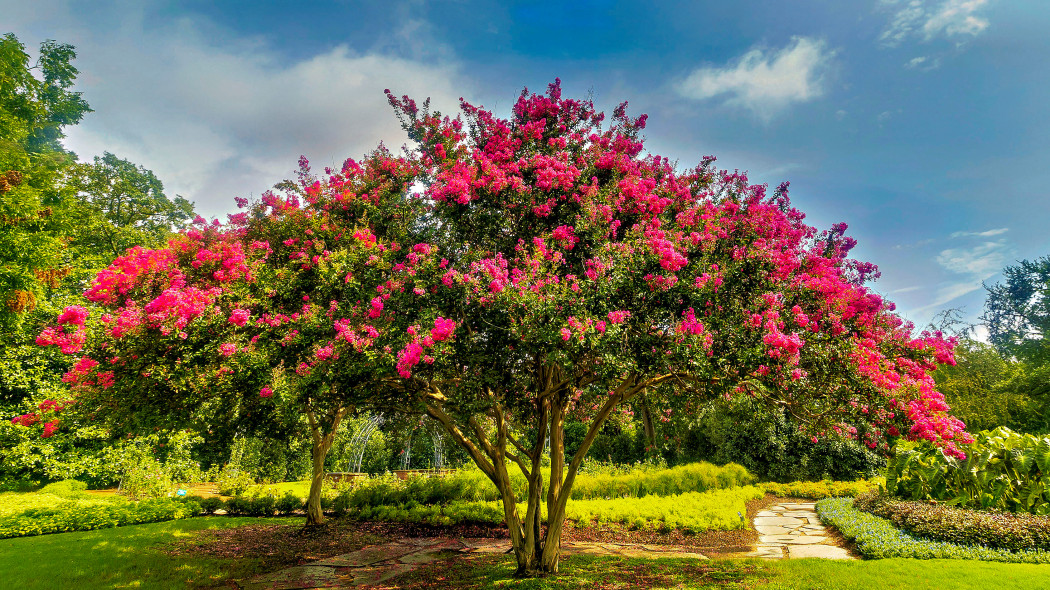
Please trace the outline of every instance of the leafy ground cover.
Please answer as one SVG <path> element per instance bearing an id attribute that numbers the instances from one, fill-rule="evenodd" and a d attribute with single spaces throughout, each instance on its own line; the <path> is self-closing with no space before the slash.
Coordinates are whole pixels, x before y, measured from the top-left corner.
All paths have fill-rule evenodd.
<path id="1" fill-rule="evenodd" d="M 967 545 L 916 538 L 897 528 L 888 520 L 862 511 L 855 507 L 851 498 L 833 498 L 819 501 L 816 507 L 822 521 L 837 528 L 844 537 L 854 542 L 858 551 L 867 558 L 879 559 L 901 557 L 925 559 L 952 559 L 982 561 L 995 561 L 1015 563 L 1050 564 L 1050 552 L 1035 549 L 1018 551 L 974 545 Z"/>
<path id="2" fill-rule="evenodd" d="M 899 500 L 884 494 L 869 493 L 858 496 L 853 503 L 855 507 L 876 516 L 887 519 L 895 526 L 917 537 L 926 539 L 1014 550 L 1035 549 L 1050 550 L 1050 517 L 1033 515 L 1026 512 L 1015 513 L 996 511 L 980 511 L 937 503 Z"/>

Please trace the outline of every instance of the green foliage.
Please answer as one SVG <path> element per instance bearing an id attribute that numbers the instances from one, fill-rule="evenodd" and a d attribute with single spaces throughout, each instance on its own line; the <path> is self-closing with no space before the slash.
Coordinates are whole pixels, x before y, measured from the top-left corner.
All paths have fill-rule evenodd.
<path id="1" fill-rule="evenodd" d="M 1050 517 L 1033 515 L 1025 513 L 1012 513 L 976 511 L 927 502 L 897 500 L 884 494 L 868 493 L 855 497 L 854 507 L 863 511 L 887 519 L 897 527 L 919 538 L 969 545 L 978 545 L 1015 551 L 1030 549 L 1050 550 Z"/>
<path id="2" fill-rule="evenodd" d="M 121 444 L 113 445 L 108 432 L 99 426 L 81 426 L 69 428 L 50 438 L 41 438 L 39 430 L 12 425 L 8 420 L 0 420 L 0 480 L 11 482 L 20 481 L 44 481 L 77 478 L 87 482 L 90 487 L 100 487 L 118 483 L 123 463 L 119 459 Z"/>
<path id="3" fill-rule="evenodd" d="M 684 439 L 681 454 L 685 460 L 705 460 L 721 464 L 731 462 L 739 463 L 760 479 L 781 482 L 831 480 L 851 480 L 872 477 L 884 467 L 884 458 L 857 442 L 838 438 L 823 438 L 816 442 L 801 433 L 797 424 L 781 411 L 768 409 L 751 399 L 741 399 L 733 402 L 714 402 L 701 406 L 687 424 L 681 424 L 676 435 Z"/>
<path id="4" fill-rule="evenodd" d="M 87 483 L 76 480 L 64 480 L 62 481 L 54 482 L 43 487 L 39 493 L 44 494 L 50 494 L 68 499 L 78 499 L 88 496 L 84 492 L 87 488 Z"/>
<path id="5" fill-rule="evenodd" d="M 62 532 L 90 530 L 191 517 L 201 512 L 201 506 L 194 502 L 179 502 L 168 499 L 154 499 L 140 502 L 85 505 L 74 501 L 64 502 L 52 507 L 28 509 L 17 515 L 0 517 L 0 538 L 28 536 Z"/>
<path id="6" fill-rule="evenodd" d="M 835 527 L 849 540 L 854 542 L 858 551 L 865 557 L 871 559 L 899 558 L 976 560 L 1018 563 L 1050 563 L 1050 552 L 1034 549 L 1030 550 L 1012 551 L 1005 549 L 918 539 L 894 527 L 890 521 L 859 510 L 850 498 L 832 498 L 818 501 L 816 507 L 822 522 Z"/>
<path id="7" fill-rule="evenodd" d="M 738 488 L 753 482 L 755 478 L 739 465 L 715 466 L 707 462 L 666 469 L 638 467 L 626 472 L 613 468 L 597 469 L 580 473 L 570 496 L 572 500 L 658 496 Z M 353 482 L 339 492 L 340 501 L 350 508 L 356 509 L 368 506 L 403 506 L 413 504 L 429 505 L 463 501 L 478 502 L 497 501 L 500 497 L 499 492 L 487 477 L 477 468 L 464 468 L 443 477 L 413 477 L 403 480 L 389 475 Z M 511 484 L 519 498 L 527 492 L 528 481 L 519 472 L 511 475 Z"/>
<path id="8" fill-rule="evenodd" d="M 76 55 L 71 46 L 50 41 L 41 44 L 37 63 L 31 66 L 25 48 L 12 33 L 0 37 L 0 305 L 0 325 L 6 329 L 17 327 L 24 312 L 31 311 L 42 296 L 44 284 L 38 275 L 57 266 L 64 247 L 63 234 L 73 221 L 64 209 L 71 194 L 62 181 L 63 173 L 75 159 L 61 145 L 64 126 L 76 124 L 90 109 L 79 93 L 71 90 L 78 72 L 71 64 Z"/>
<path id="9" fill-rule="evenodd" d="M 642 497 L 623 497 L 608 499 L 575 500 L 568 504 L 566 516 L 584 526 L 592 524 L 598 526 L 613 523 L 648 530 L 657 529 L 662 531 L 681 530 L 687 533 L 697 533 L 709 530 L 730 530 L 744 528 L 746 523 L 740 515 L 746 513 L 746 502 L 763 496 L 765 492 L 754 486 L 746 486 L 700 492 L 673 493 L 668 495 L 649 495 Z"/>
<path id="10" fill-rule="evenodd" d="M 737 488 L 754 482 L 756 478 L 740 465 L 730 463 L 720 467 L 707 462 L 703 462 L 662 469 L 651 469 L 639 468 L 625 474 L 584 474 L 579 477 L 571 492 L 571 500 L 616 497 L 643 497 L 651 495 L 663 496 L 720 489 Z"/>
<path id="11" fill-rule="evenodd" d="M 220 469 L 216 482 L 221 495 L 235 496 L 243 493 L 250 487 L 256 483 L 254 478 L 250 474 L 235 467 L 228 465 Z"/>
<path id="12" fill-rule="evenodd" d="M 887 467 L 886 488 L 892 496 L 910 500 L 936 500 L 970 508 L 995 509 L 1011 512 L 1028 512 L 1040 515 L 1050 515 L 1050 438 L 1016 433 L 1004 427 L 991 431 L 983 431 L 974 435 L 974 442 L 963 447 L 968 456 L 964 461 L 946 457 L 930 444 L 899 442 L 894 456 Z"/>
<path id="13" fill-rule="evenodd" d="M 202 499 L 199 503 L 201 506 L 204 513 L 210 515 L 215 513 L 216 511 L 224 508 L 225 502 L 220 498 L 216 496 L 210 496 Z"/>
<path id="14" fill-rule="evenodd" d="M 1016 360 L 1002 354 L 991 345 L 963 338 L 954 350 L 956 365 L 941 365 L 934 374 L 937 385 L 958 417 L 965 422 L 971 431 L 993 429 L 1002 425 L 1023 432 L 1050 432 L 1050 370 L 1050 366 Z"/>
<path id="15" fill-rule="evenodd" d="M 785 483 L 771 482 L 764 483 L 759 486 L 766 492 L 781 497 L 792 497 L 818 499 L 834 497 L 854 497 L 860 494 L 867 492 L 877 486 L 876 482 L 866 480 L 848 481 L 837 481 L 826 480 L 817 482 L 810 482 L 806 481 Z"/>
<path id="16" fill-rule="evenodd" d="M 131 499 L 136 500 L 164 497 L 168 496 L 174 489 L 174 485 L 170 477 L 166 472 L 163 465 L 152 456 L 143 454 L 130 464 L 125 471 L 121 480 L 120 491 Z"/>
<path id="17" fill-rule="evenodd" d="M 164 194 L 163 183 L 149 170 L 105 151 L 102 157 L 96 156 L 92 164 L 77 164 L 72 173 L 71 185 L 77 190 L 79 222 L 72 233 L 74 247 L 99 255 L 105 263 L 122 254 L 129 248 L 139 245 L 152 248 L 163 246 L 172 231 L 184 227 L 194 214 L 192 203 L 181 197 L 170 199 Z"/>

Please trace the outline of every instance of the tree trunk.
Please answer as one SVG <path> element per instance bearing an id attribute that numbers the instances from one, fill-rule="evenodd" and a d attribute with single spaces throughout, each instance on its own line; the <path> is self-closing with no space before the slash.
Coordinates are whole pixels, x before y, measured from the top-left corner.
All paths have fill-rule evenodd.
<path id="1" fill-rule="evenodd" d="M 311 485 L 307 505 L 307 517 L 306 526 L 316 526 L 324 524 L 325 518 L 321 505 L 321 493 L 325 475 L 324 462 L 330 445 L 319 444 L 316 440 L 312 446 L 312 474 Z"/>
<path id="2" fill-rule="evenodd" d="M 325 476 L 324 461 L 334 441 L 335 434 L 346 411 L 341 407 L 333 410 L 324 418 L 324 422 L 319 422 L 313 411 L 308 410 L 307 414 L 311 429 L 312 445 L 311 449 L 312 463 L 312 474 L 311 485 L 306 508 L 307 515 L 306 526 L 317 526 L 325 524 L 325 518 L 321 505 L 321 494 Z"/>

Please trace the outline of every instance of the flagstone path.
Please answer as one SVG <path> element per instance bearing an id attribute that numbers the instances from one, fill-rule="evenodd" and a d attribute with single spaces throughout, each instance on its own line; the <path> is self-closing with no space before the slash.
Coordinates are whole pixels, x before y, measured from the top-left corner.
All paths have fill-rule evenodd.
<path id="1" fill-rule="evenodd" d="M 382 545 L 369 546 L 354 552 L 258 576 L 240 583 L 242 590 L 295 590 L 311 588 L 336 588 L 380 583 L 415 569 L 424 564 L 471 553 L 510 553 L 511 547 L 509 539 L 464 538 L 433 538 L 421 537 L 402 539 Z M 856 559 L 846 549 L 836 546 L 817 516 L 813 502 L 781 502 L 767 507 L 755 515 L 753 526 L 760 536 L 755 550 L 747 553 L 720 554 L 720 557 L 753 557 L 769 559 L 797 558 Z M 665 557 L 707 559 L 703 554 L 684 551 L 679 547 L 660 545 L 581 542 L 565 542 L 562 546 L 562 555 L 590 554 L 653 558 Z"/>
<path id="2" fill-rule="evenodd" d="M 747 556 L 773 559 L 814 557 L 828 559 L 856 559 L 847 550 L 834 544 L 834 540 L 828 537 L 826 529 L 820 522 L 815 510 L 815 504 L 811 502 L 784 502 L 771 505 L 757 513 L 753 521 L 754 528 L 760 535 L 756 550 Z"/>

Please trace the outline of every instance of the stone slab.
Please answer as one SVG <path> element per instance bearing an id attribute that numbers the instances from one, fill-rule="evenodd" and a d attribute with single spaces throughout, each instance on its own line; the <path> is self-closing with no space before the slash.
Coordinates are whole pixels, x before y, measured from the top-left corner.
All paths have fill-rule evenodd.
<path id="1" fill-rule="evenodd" d="M 755 525 L 770 525 L 791 526 L 793 527 L 807 524 L 806 521 L 798 518 L 784 517 L 757 517 L 753 520 Z"/>
<path id="2" fill-rule="evenodd" d="M 819 544 L 824 542 L 828 539 L 824 536 L 808 535 L 802 536 L 780 535 L 771 535 L 767 536 L 762 536 L 758 539 L 760 544 L 775 543 L 790 545 L 800 545 Z"/>
<path id="3" fill-rule="evenodd" d="M 788 548 L 789 558 L 813 558 L 830 559 L 847 560 L 856 559 L 845 549 L 840 547 L 828 545 L 810 545 L 806 546 L 792 546 Z"/>
<path id="4" fill-rule="evenodd" d="M 760 525 L 756 524 L 754 528 L 760 535 L 776 535 L 787 534 L 793 530 L 792 528 L 772 525 Z"/>
<path id="5" fill-rule="evenodd" d="M 409 553 L 420 550 L 418 546 L 395 544 L 370 546 L 354 552 L 336 556 L 315 562 L 314 565 L 321 566 L 344 567 L 360 567 L 375 564 L 384 561 L 399 558 Z"/>
<path id="6" fill-rule="evenodd" d="M 410 564 L 395 563 L 364 567 L 353 570 L 353 585 L 370 585 L 380 583 L 402 574 L 412 571 L 418 566 Z"/>
<path id="7" fill-rule="evenodd" d="M 315 588 L 322 588 L 339 587 L 345 583 L 336 572 L 337 568 L 313 565 L 305 565 L 292 567 L 255 577 L 242 584 L 243 590 L 297 590 Z"/>

